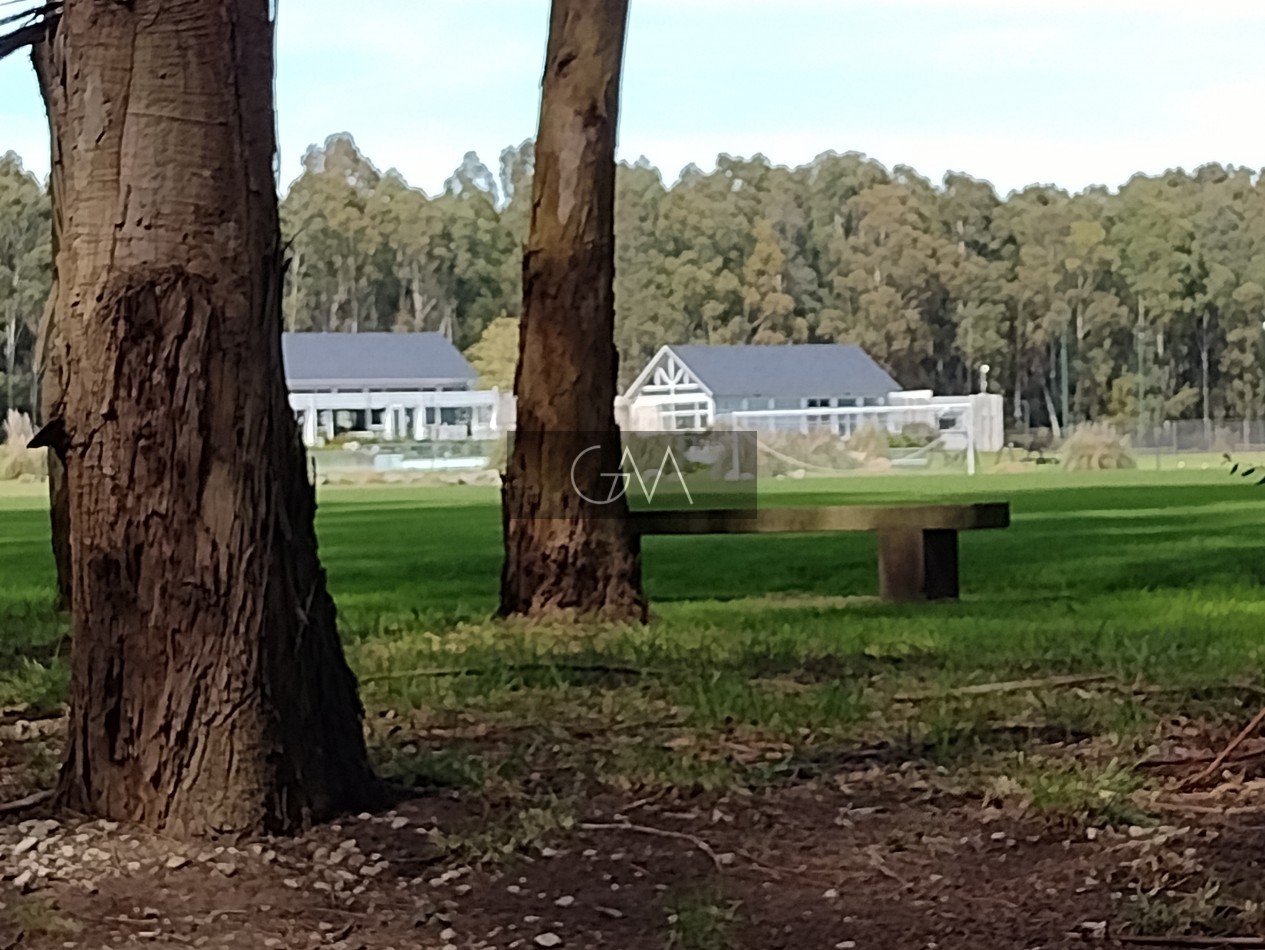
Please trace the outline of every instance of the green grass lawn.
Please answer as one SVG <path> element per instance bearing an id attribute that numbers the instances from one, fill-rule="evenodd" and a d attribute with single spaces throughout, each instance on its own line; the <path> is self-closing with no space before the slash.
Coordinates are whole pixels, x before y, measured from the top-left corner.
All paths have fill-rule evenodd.
<path id="1" fill-rule="evenodd" d="M 497 491 L 465 487 L 325 488 L 320 495 L 319 536 L 351 663 L 361 677 L 370 745 L 379 774 L 419 791 L 442 789 L 460 818 L 436 840 L 460 863 L 499 862 L 562 836 L 602 798 L 685 810 L 742 812 L 742 802 L 776 801 L 775 815 L 834 788 L 851 810 L 856 775 L 872 776 L 884 806 L 953 818 L 956 837 L 993 806 L 1048 822 L 1056 841 L 1089 841 L 1083 828 L 1163 822 L 1166 775 L 1139 762 L 1222 745 L 1261 702 L 1265 645 L 1265 564 L 1261 556 L 1265 493 L 1210 464 L 1209 468 L 965 476 L 915 475 L 775 482 L 760 498 L 763 505 L 1002 500 L 1012 504 L 1012 528 L 962 534 L 963 599 L 955 604 L 893 605 L 878 603 L 874 538 L 865 535 L 650 538 L 644 546 L 646 582 L 655 613 L 649 626 L 532 627 L 493 620 L 501 556 Z M 65 698 L 64 621 L 52 612 L 52 569 L 42 486 L 0 486 L 0 704 L 55 704 Z M 1255 917 L 1170 892 L 1125 903 L 1122 913 L 1144 931 L 1187 932 L 1215 912 L 1219 927 L 1254 928 Z M 52 783 L 60 754 L 56 734 L 0 748 L 0 773 L 17 794 Z M 673 942 L 686 945 L 677 930 L 724 936 L 735 903 L 691 903 L 688 894 L 673 903 Z M 840 829 L 833 812 L 775 863 L 794 867 L 823 840 L 854 850 L 852 825 Z M 960 687 L 1067 674 L 1094 679 L 971 695 Z M 1229 894 L 1252 874 L 1211 869 L 1196 892 Z M 1123 879 L 1150 895 L 1150 879 L 1129 865 Z M 1244 908 L 1261 906 L 1259 890 L 1247 887 Z M 1059 867 L 1045 881 L 1082 879 Z"/>
<path id="2" fill-rule="evenodd" d="M 1118 473 L 871 477 L 777 482 L 760 496 L 763 505 L 992 500 L 1010 500 L 1015 520 L 1011 529 L 962 534 L 963 600 L 956 604 L 898 606 L 876 603 L 875 541 L 869 535 L 652 538 L 645 543 L 646 582 L 656 619 L 646 630 L 601 631 L 601 650 L 628 659 L 687 664 L 689 669 L 742 668 L 828 656 L 870 668 L 875 658 L 892 657 L 902 677 L 981 678 L 1033 670 L 1056 672 L 1091 670 L 1198 685 L 1257 670 L 1265 641 L 1262 542 L 1265 491 L 1229 479 L 1222 471 L 1140 471 Z M 354 657 L 367 674 L 434 662 L 454 643 L 470 657 L 470 637 L 495 643 L 483 660 L 495 666 L 507 631 L 486 621 L 494 610 L 500 561 L 497 492 L 491 489 L 383 487 L 324 489 L 318 523 L 323 556 Z M 52 566 L 46 543 L 47 521 L 39 485 L 0 489 L 0 645 L 52 636 L 59 624 L 49 611 Z M 521 650 L 548 650 L 549 638 L 514 637 Z"/>
<path id="3" fill-rule="evenodd" d="M 866 535 L 651 538 L 645 543 L 645 571 L 655 619 L 646 627 L 551 628 L 493 621 L 500 561 L 497 493 L 492 489 L 387 487 L 323 489 L 318 529 L 350 661 L 361 677 L 371 745 L 379 771 L 400 783 L 465 789 L 524 814 L 543 814 L 563 823 L 597 787 L 638 795 L 780 785 L 839 770 L 861 750 L 932 763 L 986 799 L 996 787 L 1018 790 L 1031 807 L 1092 822 L 1139 821 L 1132 793 L 1157 778 L 1132 766 L 1165 745 L 1174 716 L 1202 723 L 1211 743 L 1236 728 L 1259 702 L 1265 646 L 1265 566 L 1260 558 L 1265 492 L 1216 470 L 1117 473 L 871 477 L 777 482 L 760 497 L 764 505 L 998 500 L 1012 503 L 1012 528 L 962 534 L 963 598 L 958 604 L 890 605 L 876 601 L 875 539 Z M 0 705 L 58 703 L 67 690 L 63 620 L 54 614 L 46 512 L 38 485 L 0 489 Z M 965 685 L 1069 674 L 1104 676 L 1086 688 L 1030 689 L 970 696 L 954 691 Z M 34 782 L 49 782 L 59 753 L 53 743 L 28 743 L 23 754 Z"/>

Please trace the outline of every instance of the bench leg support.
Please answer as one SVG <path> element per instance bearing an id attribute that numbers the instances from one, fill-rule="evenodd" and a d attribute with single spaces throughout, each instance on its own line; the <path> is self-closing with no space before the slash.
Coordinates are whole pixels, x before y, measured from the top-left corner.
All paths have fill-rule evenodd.
<path id="1" fill-rule="evenodd" d="M 924 592 L 928 600 L 958 599 L 960 594 L 959 575 L 958 534 L 957 530 L 923 530 L 924 550 Z"/>
<path id="2" fill-rule="evenodd" d="M 891 529 L 879 532 L 879 575 L 880 597 L 885 601 L 898 602 L 957 599 L 959 595 L 958 542 L 956 530 L 924 530 L 916 529 Z"/>

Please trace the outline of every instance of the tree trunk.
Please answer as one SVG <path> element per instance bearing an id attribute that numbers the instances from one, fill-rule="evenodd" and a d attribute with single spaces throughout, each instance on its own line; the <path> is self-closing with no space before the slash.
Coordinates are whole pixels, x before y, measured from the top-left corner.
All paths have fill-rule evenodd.
<path id="1" fill-rule="evenodd" d="M 576 489 L 593 498 L 608 493 L 611 483 L 601 473 L 619 470 L 621 448 L 614 413 L 618 365 L 614 339 L 614 155 L 627 0 L 553 0 L 533 185 L 531 225 L 524 258 L 524 303 L 516 377 L 517 427 L 504 487 L 504 533 L 506 553 L 502 580 L 501 613 L 544 617 L 562 614 L 644 621 L 647 607 L 641 584 L 639 544 L 628 526 L 624 499 L 595 510 Z M 602 450 L 583 454 L 594 443 Z"/>
<path id="2" fill-rule="evenodd" d="M 1065 324 L 1061 335 L 1059 355 L 1060 371 L 1060 383 L 1061 405 L 1062 415 L 1060 420 L 1064 429 L 1070 431 L 1072 425 L 1071 418 L 1069 393 L 1070 389 L 1068 347 L 1068 328 Z"/>
<path id="3" fill-rule="evenodd" d="M 1201 325 L 1200 346 L 1202 415 L 1205 441 L 1209 440 L 1211 431 L 1210 388 L 1210 368 L 1209 313 L 1207 307 L 1202 312 Z"/>
<path id="4" fill-rule="evenodd" d="M 301 271 L 302 261 L 301 252 L 296 252 L 287 269 L 287 275 L 290 291 L 290 309 L 287 329 L 292 332 L 299 330 L 299 320 L 301 297 Z"/>
<path id="5" fill-rule="evenodd" d="M 201 0 L 197 2 L 67 0 L 55 35 L 39 57 L 53 138 L 58 220 L 56 324 L 66 357 L 64 412 L 74 594 L 71 720 L 59 794 L 62 804 L 89 814 L 139 823 L 177 836 L 219 832 L 284 832 L 358 804 L 371 788 L 355 682 L 337 640 L 334 609 L 316 553 L 315 500 L 282 377 L 280 346 L 283 260 L 273 171 L 272 32 L 267 0 Z"/>
<path id="6" fill-rule="evenodd" d="M 1057 442 L 1062 441 L 1063 429 L 1060 423 L 1055 405 L 1048 382 L 1049 381 L 1043 380 L 1042 389 L 1050 422 L 1050 426 L 1053 439 Z"/>
<path id="7" fill-rule="evenodd" d="M 1023 415 L 1023 395 L 1025 383 L 1023 348 L 1021 343 L 1022 333 L 1023 310 L 1022 303 L 1017 306 L 1014 333 L 1014 383 L 1012 417 L 1017 426 Z M 1030 426 L 1031 421 L 1029 413 L 1029 418 L 1025 419 L 1025 426 Z"/>
<path id="8" fill-rule="evenodd" d="M 5 409 L 14 409 L 13 401 L 13 376 L 16 359 L 17 306 L 15 297 L 10 303 L 7 309 L 8 313 L 5 342 L 6 380 L 6 398 Z"/>
<path id="9" fill-rule="evenodd" d="M 57 268 L 64 224 L 62 214 L 63 168 L 60 151 L 62 144 L 54 134 L 51 143 L 52 162 L 49 183 L 52 214 L 51 252 L 54 266 L 50 291 L 41 319 L 33 362 L 33 375 L 40 379 L 38 413 L 42 426 L 64 419 L 65 369 L 66 364 L 65 341 L 59 332 L 58 317 L 60 295 Z M 56 571 L 57 593 L 56 606 L 59 611 L 70 611 L 73 606 L 73 577 L 70 517 L 70 495 L 65 463 L 66 446 L 60 441 L 47 449 L 51 541 Z M 47 107 L 62 100 L 53 96 L 54 55 L 52 41 L 43 41 L 33 47 L 32 60 Z"/>

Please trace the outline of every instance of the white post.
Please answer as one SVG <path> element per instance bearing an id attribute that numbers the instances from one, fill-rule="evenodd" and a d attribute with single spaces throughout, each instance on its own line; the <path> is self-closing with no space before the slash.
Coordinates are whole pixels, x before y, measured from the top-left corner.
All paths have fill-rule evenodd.
<path id="1" fill-rule="evenodd" d="M 395 407 L 389 405 L 384 408 L 383 415 L 383 439 L 389 441 L 394 440 L 396 428 L 395 424 L 396 420 Z"/>
<path id="2" fill-rule="evenodd" d="M 967 438 L 967 474 L 973 477 L 976 473 L 976 453 L 975 432 L 974 405 L 968 405 L 968 410 L 966 414 L 967 426 L 966 434 Z"/>
<path id="3" fill-rule="evenodd" d="M 315 447 L 317 443 L 318 431 L 318 427 L 317 412 L 313 404 L 304 410 L 303 421 L 303 436 L 304 444 L 310 448 Z"/>

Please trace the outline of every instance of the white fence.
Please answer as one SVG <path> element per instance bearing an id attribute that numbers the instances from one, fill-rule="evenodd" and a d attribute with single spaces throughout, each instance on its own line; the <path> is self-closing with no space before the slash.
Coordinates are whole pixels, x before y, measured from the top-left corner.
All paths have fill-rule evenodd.
<path id="1" fill-rule="evenodd" d="M 323 440 L 331 440 L 342 431 L 364 432 L 386 441 L 491 439 L 513 423 L 513 399 L 496 390 L 485 391 L 401 392 L 338 392 L 290 393 L 290 406 L 300 420 L 305 444 L 311 448 Z"/>

